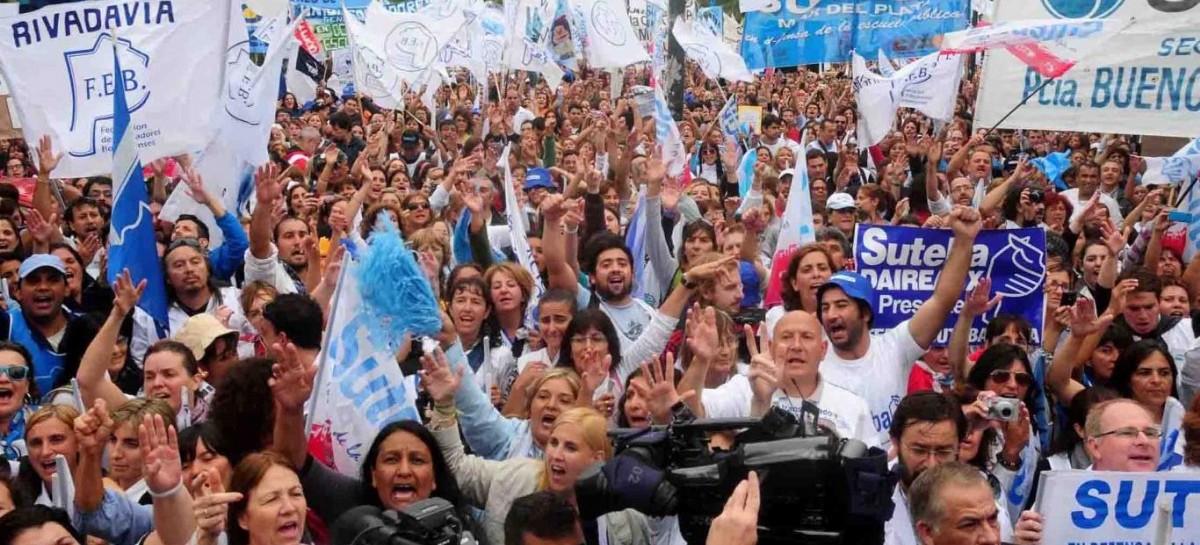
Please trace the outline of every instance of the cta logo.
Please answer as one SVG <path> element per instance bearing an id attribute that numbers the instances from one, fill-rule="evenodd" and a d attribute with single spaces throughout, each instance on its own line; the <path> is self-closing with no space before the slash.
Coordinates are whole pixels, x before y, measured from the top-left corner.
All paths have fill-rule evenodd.
<path id="1" fill-rule="evenodd" d="M 1126 0 L 1040 0 L 1045 7 L 1054 17 L 1067 19 L 1086 18 L 1103 18 L 1111 16 Z"/>

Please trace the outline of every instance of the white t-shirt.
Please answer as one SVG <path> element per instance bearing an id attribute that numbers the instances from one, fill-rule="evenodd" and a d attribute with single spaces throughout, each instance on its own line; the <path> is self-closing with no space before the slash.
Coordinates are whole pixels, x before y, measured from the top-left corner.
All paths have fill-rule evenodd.
<path id="1" fill-rule="evenodd" d="M 1072 188 L 1058 194 L 1068 200 L 1072 206 L 1073 211 L 1072 218 L 1082 214 L 1083 208 L 1086 203 L 1081 201 L 1078 188 Z M 1105 205 L 1109 210 L 1110 219 L 1119 224 L 1123 219 L 1119 205 L 1116 200 L 1109 196 L 1102 193 L 1100 197 L 1100 203 Z"/>
<path id="2" fill-rule="evenodd" d="M 891 417 L 900 401 L 906 394 L 908 376 L 915 362 L 926 351 L 916 342 L 909 329 L 911 321 L 906 321 L 882 335 L 871 335 L 868 351 L 861 359 L 846 361 L 830 350 L 821 364 L 820 371 L 822 377 L 866 400 L 870 411 L 873 425 L 879 436 L 878 444 L 886 451 L 892 446 L 889 432 L 891 425 Z"/>
<path id="3" fill-rule="evenodd" d="M 523 107 L 519 107 L 517 111 L 513 114 L 512 121 L 512 134 L 519 134 L 521 125 L 526 121 L 532 121 L 537 116 Z"/>
<path id="4" fill-rule="evenodd" d="M 622 348 L 629 347 L 638 339 L 649 324 L 655 310 L 639 299 L 631 298 L 630 303 L 622 306 L 607 302 L 600 302 L 599 308 L 609 316 L 621 340 Z"/>
<path id="5" fill-rule="evenodd" d="M 817 405 L 820 411 L 819 421 L 835 430 L 840 437 L 860 440 L 869 446 L 880 446 L 866 402 L 860 397 L 819 377 L 819 384 L 811 399 L 806 400 Z M 741 418 L 750 416 L 753 391 L 749 379 L 741 374 L 735 374 L 729 381 L 715 389 L 704 389 L 702 400 L 707 418 Z M 786 396 L 782 390 L 776 390 L 771 405 L 785 409 L 801 419 L 800 409 L 805 398 Z"/>

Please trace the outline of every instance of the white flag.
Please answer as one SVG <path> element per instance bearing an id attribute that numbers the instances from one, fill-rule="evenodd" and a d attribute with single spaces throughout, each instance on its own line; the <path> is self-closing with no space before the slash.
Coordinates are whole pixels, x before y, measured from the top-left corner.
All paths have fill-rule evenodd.
<path id="1" fill-rule="evenodd" d="M 276 21 L 268 52 L 261 68 L 250 60 L 248 35 L 241 11 L 231 11 L 230 16 L 230 35 L 222 97 L 224 107 L 218 118 L 220 125 L 219 133 L 200 154 L 195 169 L 203 177 L 206 192 L 222 201 L 223 206 L 231 213 L 238 215 L 248 198 L 244 185 L 255 166 L 269 162 L 267 146 L 275 114 L 276 98 L 285 54 L 294 51 L 293 32 L 300 19 L 289 25 L 283 22 L 286 14 L 282 13 L 270 19 Z M 164 205 L 159 218 L 171 222 L 183 214 L 195 215 L 209 227 L 210 245 L 215 248 L 223 243 L 223 236 L 207 206 L 201 205 L 188 196 L 186 184 L 178 184 Z"/>
<path id="2" fill-rule="evenodd" d="M 888 58 L 883 48 L 878 48 L 877 63 L 879 73 L 884 76 L 891 77 L 895 72 L 895 68 L 891 61 Z"/>
<path id="3" fill-rule="evenodd" d="M 746 13 L 758 11 L 763 11 L 770 12 L 778 10 L 781 6 L 781 0 L 739 0 L 739 12 Z"/>
<path id="4" fill-rule="evenodd" d="M 504 177 L 505 209 L 506 219 L 509 230 L 512 250 L 521 266 L 533 273 L 534 285 L 534 291 L 531 301 L 538 301 L 545 290 L 541 277 L 536 266 L 531 248 L 528 241 L 525 214 L 517 199 L 514 186 L 515 182 L 511 172 L 510 163 L 512 143 L 505 146 L 497 165 L 503 169 Z M 526 321 L 528 325 L 533 326 L 532 307 Z"/>
<path id="5" fill-rule="evenodd" d="M 1168 157 L 1144 157 L 1146 164 L 1146 171 L 1143 175 L 1141 181 L 1143 185 L 1165 184 L 1176 185 L 1190 180 L 1200 174 L 1200 155 L 1175 155 Z"/>
<path id="6" fill-rule="evenodd" d="M 859 146 L 869 146 L 877 144 L 886 136 L 893 124 L 897 108 L 902 107 L 914 108 L 936 120 L 948 121 L 953 118 L 956 96 L 962 74 L 962 63 L 959 55 L 935 52 L 904 66 L 887 77 L 872 72 L 867 68 L 865 59 L 855 52 L 853 56 L 853 86 L 860 113 L 858 128 Z"/>
<path id="7" fill-rule="evenodd" d="M 468 21 L 450 40 L 442 49 L 440 63 L 447 67 L 459 67 L 466 68 L 477 81 L 486 81 L 487 65 L 482 51 L 485 35 L 485 31 L 482 25 L 482 16 L 483 4 L 479 2 L 473 2 L 464 13 Z"/>
<path id="8" fill-rule="evenodd" d="M 379 430 L 388 423 L 400 420 L 420 420 L 415 404 L 417 395 L 416 376 L 405 376 L 395 363 L 395 351 L 380 342 L 376 315 L 357 311 L 365 306 L 357 272 L 363 265 L 346 252 L 341 275 L 331 305 L 334 309 L 329 318 L 313 395 L 309 402 L 309 422 L 305 429 L 309 434 L 310 451 L 318 461 L 325 463 L 345 475 L 356 475 L 362 458 Z"/>
<path id="9" fill-rule="evenodd" d="M 554 56 L 549 46 L 549 34 L 556 6 L 552 0 L 521 0 L 510 4 L 514 6 L 507 15 L 507 30 L 506 43 L 503 53 L 503 64 L 505 68 L 541 73 L 549 85 L 554 89 L 561 82 L 564 72 L 554 60 Z"/>
<path id="10" fill-rule="evenodd" d="M 398 110 L 403 108 L 402 75 L 385 60 L 384 45 L 382 37 L 369 33 L 365 25 L 347 10 L 343 8 L 343 17 L 350 46 L 349 50 L 353 56 L 352 70 L 355 88 L 357 93 L 370 97 L 376 105 L 382 108 Z"/>
<path id="11" fill-rule="evenodd" d="M 689 58 L 698 63 L 706 76 L 712 79 L 722 78 L 733 81 L 753 81 L 753 77 L 741 56 L 731 48 L 720 38 L 701 25 L 695 25 L 694 21 L 685 21 L 681 18 L 677 18 L 672 29 L 674 36 Z"/>
<path id="12" fill-rule="evenodd" d="M 428 77 L 427 72 L 444 64 L 441 57 L 443 49 L 470 20 L 458 1 L 434 3 L 419 11 L 410 13 L 393 13 L 374 1 L 367 7 L 365 30 L 383 45 L 384 60 L 409 86 L 418 84 Z"/>
<path id="13" fill-rule="evenodd" d="M 586 55 L 589 65 L 594 68 L 609 68 L 622 67 L 641 62 L 649 62 L 650 58 L 634 30 L 624 3 L 613 0 L 571 0 L 572 6 L 583 14 L 586 38 Z"/>
<path id="14" fill-rule="evenodd" d="M 221 82 L 230 3 L 210 0 L 154 0 L 139 2 L 105 0 L 55 5 L 4 20 L 4 32 L 0 32 L 0 70 L 11 88 L 22 127 L 29 140 L 48 134 L 65 154 L 54 173 L 55 177 L 74 178 L 113 173 L 113 43 L 115 34 L 140 156 L 145 161 L 187 153 L 203 147 L 216 134 L 216 119 L 221 103 Z"/>
<path id="15" fill-rule="evenodd" d="M 990 49 L 1003 48 L 1044 77 L 1055 78 L 1061 76 L 1072 68 L 1080 59 L 1096 50 L 1110 38 L 1131 24 L 1118 25 L 1113 19 L 1080 19 L 1070 20 L 1048 19 L 1015 21 L 995 24 L 987 24 L 943 35 L 942 50 L 948 53 L 972 53 Z"/>

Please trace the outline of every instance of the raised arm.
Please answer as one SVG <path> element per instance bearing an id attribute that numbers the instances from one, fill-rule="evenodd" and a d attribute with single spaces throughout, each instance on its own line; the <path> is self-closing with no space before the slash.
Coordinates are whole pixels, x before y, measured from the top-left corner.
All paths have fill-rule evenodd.
<path id="1" fill-rule="evenodd" d="M 272 257 L 272 223 L 273 211 L 282 195 L 282 183 L 279 177 L 279 168 L 271 162 L 258 168 L 255 174 L 256 196 L 257 201 L 255 209 L 251 215 L 249 236 L 250 242 L 250 252 L 256 259 L 267 259 Z"/>
<path id="2" fill-rule="evenodd" d="M 77 510 L 84 513 L 96 511 L 103 501 L 104 489 L 101 464 L 105 448 L 114 426 L 107 404 L 103 399 L 97 399 L 92 404 L 90 409 L 76 418 L 74 422 L 74 434 L 79 447 L 78 460 L 73 473 L 75 491 L 74 504 Z"/>
<path id="3" fill-rule="evenodd" d="M 37 151 L 38 161 L 38 175 L 33 198 L 33 207 L 48 219 L 53 213 L 53 207 L 55 199 L 51 186 L 53 182 L 50 177 L 51 173 L 57 166 L 64 153 L 54 153 L 52 140 L 49 135 L 43 135 L 40 139 Z"/>
<path id="4" fill-rule="evenodd" d="M 284 456 L 296 468 L 303 467 L 308 453 L 307 445 L 308 441 L 305 425 L 304 405 L 311 396 L 317 369 L 315 365 L 306 365 L 298 355 L 296 348 L 293 344 L 289 343 L 282 346 L 276 345 L 271 348 L 278 360 L 272 367 L 272 376 L 268 381 L 273 394 L 275 409 L 275 415 L 272 450 Z"/>
<path id="5" fill-rule="evenodd" d="M 147 541 L 147 545 L 186 545 L 198 528 L 193 509 L 193 501 L 183 482 L 183 473 L 176 430 L 167 424 L 160 415 L 146 415 L 139 429 L 139 445 L 143 460 L 143 477 L 153 499 L 154 532 Z"/>
<path id="6" fill-rule="evenodd" d="M 549 278 L 549 287 L 555 287 L 569 290 L 575 294 L 578 290 L 578 279 L 568 261 L 565 235 L 560 225 L 568 206 L 579 207 L 578 201 L 568 204 L 560 195 L 548 195 L 542 202 L 541 211 L 543 218 L 543 246 L 544 262 L 546 266 Z M 579 230 L 577 225 L 574 230 Z"/>
<path id="7" fill-rule="evenodd" d="M 1066 341 L 1058 346 L 1046 375 L 1046 385 L 1053 393 L 1060 404 L 1068 405 L 1074 395 L 1083 390 L 1083 386 L 1072 378 L 1076 367 L 1087 361 L 1088 357 L 1082 355 L 1081 349 L 1086 339 L 1094 335 L 1099 336 L 1112 322 L 1113 316 L 1107 313 L 1099 318 L 1096 317 L 1095 302 L 1081 297 L 1069 311 L 1071 332 Z"/>
<path id="8" fill-rule="evenodd" d="M 97 400 L 103 400 L 111 407 L 118 407 L 126 401 L 126 397 L 112 381 L 107 371 L 111 358 L 111 348 L 116 344 L 122 324 L 128 314 L 132 312 L 146 287 L 146 280 L 143 280 L 134 288 L 128 269 L 118 276 L 116 284 L 113 288 L 115 293 L 112 309 L 107 319 L 89 345 L 82 358 L 76 375 L 81 395 L 86 405 L 91 405 Z"/>
<path id="9" fill-rule="evenodd" d="M 936 284 L 932 297 L 921 306 L 909 323 L 910 333 L 915 341 L 922 349 L 926 349 L 932 343 L 946 318 L 958 300 L 966 280 L 973 250 L 973 243 L 982 226 L 981 216 L 977 210 L 963 206 L 955 206 L 950 215 L 949 221 L 954 237 L 947 259 Z"/>
<path id="10" fill-rule="evenodd" d="M 992 299 L 988 299 L 991 289 L 991 278 L 981 278 L 976 286 L 968 295 L 954 327 L 948 348 L 948 356 L 957 379 L 964 383 L 971 370 L 972 364 L 969 359 L 969 336 L 975 318 L 993 308 L 1001 301 L 1002 295 L 998 294 Z"/>

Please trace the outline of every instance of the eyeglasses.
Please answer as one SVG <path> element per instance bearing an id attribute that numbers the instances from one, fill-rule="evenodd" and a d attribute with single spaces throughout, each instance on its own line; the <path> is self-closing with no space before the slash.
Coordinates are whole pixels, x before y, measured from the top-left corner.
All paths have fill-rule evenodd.
<path id="1" fill-rule="evenodd" d="M 421 209 L 427 210 L 432 208 L 428 202 L 424 202 L 422 203 L 411 203 L 404 205 L 404 210 L 409 211 L 413 211 Z"/>
<path id="2" fill-rule="evenodd" d="M 1093 435 L 1092 438 L 1099 438 L 1111 435 L 1124 439 L 1136 439 L 1139 434 L 1143 434 L 1149 439 L 1158 439 L 1162 437 L 1163 433 L 1161 429 L 1156 427 L 1148 427 L 1141 429 L 1132 426 L 1128 427 L 1124 427 Z"/>
<path id="3" fill-rule="evenodd" d="M 29 374 L 29 368 L 24 366 L 0 366 L 0 375 L 6 375 L 13 381 L 23 381 L 27 379 Z"/>
<path id="4" fill-rule="evenodd" d="M 989 374 L 991 379 L 998 383 L 1007 383 L 1011 378 L 1015 378 L 1016 383 L 1020 386 L 1029 386 L 1032 382 L 1032 377 L 1029 373 L 1019 372 L 1015 373 L 1005 370 L 996 370 Z"/>
<path id="5" fill-rule="evenodd" d="M 932 456 L 937 459 L 942 460 L 950 459 L 957 455 L 958 451 L 958 447 L 948 447 L 930 448 L 918 445 L 909 445 L 902 445 L 918 458 L 926 458 Z"/>

